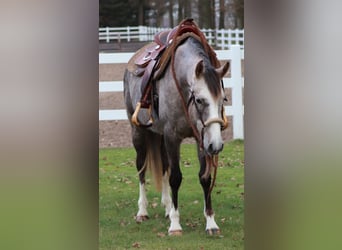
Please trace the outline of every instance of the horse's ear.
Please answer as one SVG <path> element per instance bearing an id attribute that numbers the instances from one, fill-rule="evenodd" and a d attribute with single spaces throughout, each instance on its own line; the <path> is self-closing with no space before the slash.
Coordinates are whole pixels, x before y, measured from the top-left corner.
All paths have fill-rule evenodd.
<path id="1" fill-rule="evenodd" d="M 197 63 L 196 67 L 195 72 L 197 78 L 199 78 L 199 77 L 203 72 L 204 67 L 203 64 L 203 60 L 201 60 Z"/>
<path id="2" fill-rule="evenodd" d="M 226 73 L 227 73 L 230 66 L 230 64 L 228 60 L 224 65 L 217 69 L 216 70 L 218 74 L 220 77 L 221 78 L 223 78 Z"/>

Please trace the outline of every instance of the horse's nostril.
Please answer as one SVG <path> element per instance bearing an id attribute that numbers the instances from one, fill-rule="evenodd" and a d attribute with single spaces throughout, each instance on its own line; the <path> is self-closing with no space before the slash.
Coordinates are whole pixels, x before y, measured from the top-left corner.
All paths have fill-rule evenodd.
<path id="1" fill-rule="evenodd" d="M 208 149 L 208 151 L 211 155 L 213 152 L 213 144 L 209 144 Z"/>
<path id="2" fill-rule="evenodd" d="M 208 153 L 213 155 L 217 154 L 222 151 L 223 147 L 223 143 L 220 144 L 216 147 L 214 147 L 214 146 L 212 143 L 208 145 L 207 151 Z"/>

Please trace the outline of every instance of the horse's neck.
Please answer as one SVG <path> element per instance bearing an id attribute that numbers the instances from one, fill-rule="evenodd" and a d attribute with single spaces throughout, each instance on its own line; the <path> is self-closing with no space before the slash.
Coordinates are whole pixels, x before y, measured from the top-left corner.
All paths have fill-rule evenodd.
<path id="1" fill-rule="evenodd" d="M 186 43 L 178 48 L 175 55 L 175 66 L 176 74 L 179 79 L 184 81 L 185 80 L 188 82 L 192 81 L 192 80 L 197 62 L 201 60 L 201 58 L 197 55 L 193 53 L 192 54 L 193 50 L 189 45 L 187 41 Z"/>

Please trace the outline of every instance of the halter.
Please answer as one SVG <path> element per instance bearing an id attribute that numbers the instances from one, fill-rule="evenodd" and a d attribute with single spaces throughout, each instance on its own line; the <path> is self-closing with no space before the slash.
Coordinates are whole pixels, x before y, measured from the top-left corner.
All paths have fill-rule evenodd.
<path id="1" fill-rule="evenodd" d="M 199 116 L 199 118 L 203 126 L 202 129 L 202 141 L 203 139 L 203 132 L 204 128 L 208 127 L 213 123 L 219 123 L 221 126 L 221 130 L 225 130 L 228 126 L 228 120 L 225 113 L 224 107 L 222 104 L 222 108 L 221 113 L 222 118 L 218 117 L 207 119 L 209 120 L 204 121 L 201 113 L 199 109 L 195 100 L 196 99 L 195 95 L 193 91 L 191 91 L 190 97 L 187 104 L 187 111 L 189 114 L 189 108 L 190 104 L 193 104 L 194 105 Z M 228 97 L 224 97 L 225 102 L 227 98 Z M 181 94 L 180 91 L 179 94 Z M 222 87 L 223 89 L 223 84 Z"/>

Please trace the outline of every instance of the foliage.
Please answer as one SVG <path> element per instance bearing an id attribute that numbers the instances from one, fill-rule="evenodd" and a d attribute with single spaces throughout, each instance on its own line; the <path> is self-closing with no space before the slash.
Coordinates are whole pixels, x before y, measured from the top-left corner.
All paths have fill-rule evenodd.
<path id="1" fill-rule="evenodd" d="M 147 175 L 147 194 L 149 202 L 148 210 L 150 219 L 138 225 L 133 219 L 137 211 L 138 189 L 138 177 L 135 167 L 135 153 L 133 148 L 121 149 L 101 149 L 99 153 L 99 178 L 100 230 L 99 234 L 100 240 L 100 249 L 132 249 L 136 248 L 145 249 L 243 249 L 243 237 L 244 185 L 243 179 L 244 159 L 243 141 L 234 141 L 226 144 L 224 150 L 220 155 L 219 166 L 216 183 L 213 193 L 213 205 L 216 215 L 216 220 L 222 232 L 220 236 L 214 237 L 207 236 L 205 232 L 205 220 L 203 214 L 203 192 L 198 180 L 199 166 L 194 145 L 182 145 L 181 152 L 181 167 L 183 175 L 183 180 L 179 194 L 179 200 L 183 237 L 171 237 L 167 235 L 169 220 L 164 218 L 164 209 L 160 203 L 160 193 L 155 191 L 151 178 Z"/>

